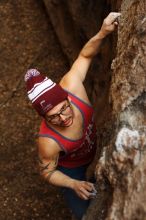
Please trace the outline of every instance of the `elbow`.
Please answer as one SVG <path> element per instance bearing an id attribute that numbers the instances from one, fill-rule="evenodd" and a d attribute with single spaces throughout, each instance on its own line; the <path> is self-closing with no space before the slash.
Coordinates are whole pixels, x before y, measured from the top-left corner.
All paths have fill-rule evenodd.
<path id="1" fill-rule="evenodd" d="M 40 171 L 40 177 L 41 175 L 42 179 L 50 183 L 52 182 L 49 180 L 53 178 L 51 178 L 54 173 L 56 170 L 52 170 L 46 173 L 41 173 Z"/>

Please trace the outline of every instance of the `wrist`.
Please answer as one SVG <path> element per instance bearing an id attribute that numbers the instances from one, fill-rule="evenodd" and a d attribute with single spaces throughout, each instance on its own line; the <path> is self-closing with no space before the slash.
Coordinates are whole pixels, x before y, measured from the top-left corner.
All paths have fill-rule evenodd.
<path id="1" fill-rule="evenodd" d="M 77 181 L 71 178 L 68 180 L 68 182 L 67 187 L 73 190 L 74 189 L 75 181 Z"/>
<path id="2" fill-rule="evenodd" d="M 97 37 L 100 39 L 104 39 L 107 35 L 106 33 L 105 35 L 105 31 L 104 33 L 101 29 L 97 34 Z"/>

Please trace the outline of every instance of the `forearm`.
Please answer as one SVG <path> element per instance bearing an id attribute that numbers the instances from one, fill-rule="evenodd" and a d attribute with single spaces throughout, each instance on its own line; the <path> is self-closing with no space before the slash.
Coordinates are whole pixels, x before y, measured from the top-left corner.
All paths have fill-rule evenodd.
<path id="1" fill-rule="evenodd" d="M 48 159 L 47 161 L 39 156 L 39 162 L 40 174 L 43 178 L 44 179 L 48 182 L 54 185 L 63 187 L 67 187 L 71 188 L 72 186 L 73 179 L 72 179 L 68 176 L 64 174 L 58 170 L 57 171 L 57 167 L 58 159 L 59 155 L 58 154 L 54 156 L 49 158 Z"/>
<path id="2" fill-rule="evenodd" d="M 104 19 L 104 21 L 101 28 L 99 32 L 87 42 L 81 51 L 80 55 L 87 58 L 92 58 L 98 53 L 102 42 L 105 37 L 109 34 L 115 30 L 115 28 L 118 24 L 119 23 L 115 20 L 122 14 L 118 13 L 112 12 Z"/>
<path id="3" fill-rule="evenodd" d="M 87 58 L 91 58 L 91 59 L 99 52 L 100 48 L 101 45 L 103 40 L 105 37 L 105 35 L 101 34 L 103 33 L 99 31 L 98 33 L 87 42 L 83 48 L 80 53 L 80 55 Z"/>
<path id="4" fill-rule="evenodd" d="M 56 186 L 64 187 L 73 188 L 73 185 L 74 179 L 73 179 L 68 176 L 57 170 L 55 170 L 51 173 L 48 174 L 50 175 L 44 175 L 44 179 L 51 184 L 55 185 Z"/>
<path id="5" fill-rule="evenodd" d="M 48 182 L 52 184 L 57 186 L 70 188 L 75 191 L 78 196 L 82 199 L 88 200 L 91 196 L 93 191 L 95 192 L 96 191 L 93 184 L 89 182 L 76 180 L 77 179 L 73 179 L 68 176 L 57 170 L 56 170 L 49 176 L 49 180 L 47 177 Z"/>

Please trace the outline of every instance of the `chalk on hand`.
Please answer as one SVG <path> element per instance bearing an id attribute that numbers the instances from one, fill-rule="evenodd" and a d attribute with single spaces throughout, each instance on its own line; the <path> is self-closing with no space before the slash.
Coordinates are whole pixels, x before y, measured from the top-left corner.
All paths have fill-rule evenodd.
<path id="1" fill-rule="evenodd" d="M 96 196 L 97 192 L 95 188 L 91 191 L 90 196 L 91 198 Z"/>

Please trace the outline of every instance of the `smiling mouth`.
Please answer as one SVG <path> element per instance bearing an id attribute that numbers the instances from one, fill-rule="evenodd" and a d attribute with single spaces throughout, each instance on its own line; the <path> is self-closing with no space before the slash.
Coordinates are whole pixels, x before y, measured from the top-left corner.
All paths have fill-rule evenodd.
<path id="1" fill-rule="evenodd" d="M 64 125 L 67 125 L 70 121 L 70 119 L 68 119 L 62 123 L 66 124 Z"/>
<path id="2" fill-rule="evenodd" d="M 69 125 L 70 123 L 71 118 L 67 119 L 67 120 L 63 122 L 63 125 Z"/>

